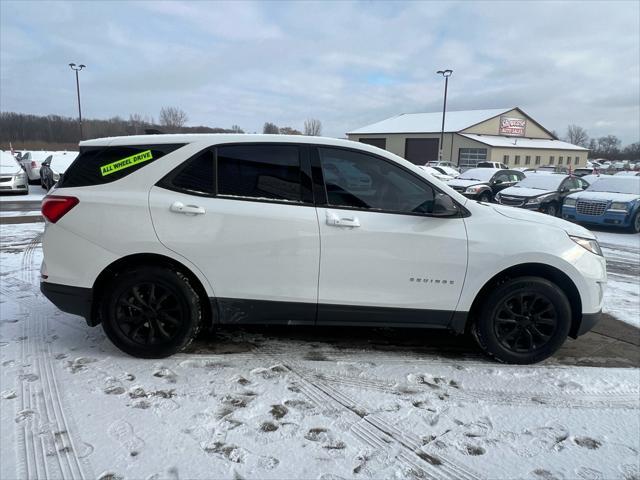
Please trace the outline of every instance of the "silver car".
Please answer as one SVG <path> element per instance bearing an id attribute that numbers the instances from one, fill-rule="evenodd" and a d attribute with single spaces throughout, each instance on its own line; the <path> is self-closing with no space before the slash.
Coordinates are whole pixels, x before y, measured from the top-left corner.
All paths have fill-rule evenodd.
<path id="1" fill-rule="evenodd" d="M 28 194 L 28 178 L 26 172 L 10 153 L 6 152 L 0 152 L 0 192 L 12 192 L 24 194 Z"/>

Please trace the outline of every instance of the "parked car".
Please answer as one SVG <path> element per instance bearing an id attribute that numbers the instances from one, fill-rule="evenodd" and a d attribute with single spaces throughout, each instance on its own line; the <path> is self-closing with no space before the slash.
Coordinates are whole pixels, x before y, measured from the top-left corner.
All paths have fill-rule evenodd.
<path id="1" fill-rule="evenodd" d="M 582 168 L 575 168 L 572 173 L 576 176 L 581 177 L 583 177 L 587 175 L 598 175 L 600 170 L 596 167 L 584 167 Z"/>
<path id="2" fill-rule="evenodd" d="M 626 228 L 635 233 L 640 233 L 640 177 L 628 176 L 601 176 L 583 192 L 572 194 L 566 198 L 562 211 L 563 218 L 572 221 L 588 224 L 596 224 Z"/>
<path id="3" fill-rule="evenodd" d="M 467 170 L 455 179 L 447 182 L 450 187 L 467 197 L 481 201 L 488 202 L 492 201 L 496 193 L 504 189 L 514 185 L 525 177 L 524 173 L 514 170 L 494 168 L 478 168 Z"/>
<path id="4" fill-rule="evenodd" d="M 531 174 L 513 186 L 503 190 L 496 195 L 496 201 L 500 204 L 536 210 L 552 216 L 558 216 L 561 212 L 561 208 L 565 198 L 572 193 L 586 189 L 590 184 L 578 177 L 552 173 L 550 174 Z"/>
<path id="5" fill-rule="evenodd" d="M 41 163 L 54 152 L 40 151 L 31 151 L 24 154 L 21 159 L 21 163 L 25 170 L 28 176 L 30 184 L 38 184 L 40 181 L 40 171 Z"/>
<path id="6" fill-rule="evenodd" d="M 419 168 L 441 181 L 446 183 L 447 182 L 453 179 L 454 177 L 444 174 L 441 169 L 436 169 L 436 167 L 420 166 L 419 167 Z"/>
<path id="7" fill-rule="evenodd" d="M 430 161 L 426 163 L 426 166 L 433 167 L 446 167 L 454 169 L 456 169 L 456 164 L 455 166 L 452 162 L 446 161 Z"/>
<path id="8" fill-rule="evenodd" d="M 640 176 L 640 171 L 628 170 L 630 171 L 621 171 L 614 174 L 616 176 Z"/>
<path id="9" fill-rule="evenodd" d="M 10 152 L 0 152 L 0 192 L 11 192 L 23 194 L 28 194 L 28 181 L 26 173 L 22 167 L 11 154 Z"/>
<path id="10" fill-rule="evenodd" d="M 502 163 L 498 162 L 481 161 L 483 162 L 477 162 L 476 168 L 491 168 L 504 169 L 508 169 L 509 167 Z"/>
<path id="11" fill-rule="evenodd" d="M 557 173 L 568 174 L 568 170 L 566 167 L 554 165 L 548 165 L 540 167 L 539 167 L 535 170 L 538 172 L 546 172 Z"/>
<path id="12" fill-rule="evenodd" d="M 453 178 L 457 178 L 460 174 L 460 172 L 455 168 L 447 166 L 433 166 L 435 167 L 430 167 L 433 168 L 439 171 L 444 175 L 445 175 L 449 176 Z"/>
<path id="13" fill-rule="evenodd" d="M 330 138 L 274 135 L 189 135 L 115 137 L 81 142 L 79 156 L 41 204 L 46 224 L 43 238 L 42 293 L 64 311 L 85 316 L 90 326 L 101 324 L 109 339 L 125 353 L 146 358 L 166 357 L 185 348 L 201 329 L 230 324 L 348 325 L 445 328 L 458 333 L 472 331 L 484 351 L 505 363 L 535 363 L 553 354 L 567 339 L 587 332 L 597 320 L 602 307 L 602 289 L 606 279 L 606 265 L 595 236 L 583 227 L 528 211 L 473 202 L 440 182 L 432 181 L 420 168 L 397 156 L 368 145 Z M 368 189 L 353 188 L 343 175 L 325 176 L 326 164 L 371 180 Z"/>
<path id="14" fill-rule="evenodd" d="M 51 189 L 55 183 L 59 180 L 61 173 L 62 175 L 75 159 L 78 153 L 79 152 L 56 152 L 45 159 L 42 163 L 40 170 L 41 186 L 47 190 Z"/>

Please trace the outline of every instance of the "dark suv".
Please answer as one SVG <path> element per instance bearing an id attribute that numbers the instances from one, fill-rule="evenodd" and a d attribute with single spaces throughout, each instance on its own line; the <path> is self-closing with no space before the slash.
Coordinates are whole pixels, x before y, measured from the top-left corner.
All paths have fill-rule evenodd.
<path id="1" fill-rule="evenodd" d="M 492 168 L 474 168 L 466 171 L 454 180 L 447 182 L 450 187 L 469 198 L 487 202 L 490 202 L 499 191 L 514 185 L 525 177 L 524 173 L 515 170 Z"/>
<path id="2" fill-rule="evenodd" d="M 541 211 L 552 216 L 558 216 L 561 211 L 565 197 L 572 193 L 581 191 L 590 186 L 586 181 L 578 177 L 553 173 L 537 173 L 530 175 L 514 186 L 501 191 L 496 197 L 496 201 L 501 204 Z"/>

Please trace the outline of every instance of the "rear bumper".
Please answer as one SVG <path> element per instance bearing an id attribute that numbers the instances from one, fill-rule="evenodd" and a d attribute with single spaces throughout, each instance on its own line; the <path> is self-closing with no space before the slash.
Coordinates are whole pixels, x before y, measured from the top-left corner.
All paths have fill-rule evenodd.
<path id="1" fill-rule="evenodd" d="M 41 282 L 40 289 L 44 296 L 48 299 L 59 309 L 64 312 L 84 317 L 90 326 L 94 326 L 91 313 L 92 309 L 92 289 L 58 284 L 47 282 Z"/>
<path id="2" fill-rule="evenodd" d="M 599 321 L 601 317 L 602 312 L 598 310 L 598 312 L 590 314 L 582 314 L 582 320 L 577 331 L 574 335 L 574 338 L 582 335 L 586 333 L 592 329 Z"/>

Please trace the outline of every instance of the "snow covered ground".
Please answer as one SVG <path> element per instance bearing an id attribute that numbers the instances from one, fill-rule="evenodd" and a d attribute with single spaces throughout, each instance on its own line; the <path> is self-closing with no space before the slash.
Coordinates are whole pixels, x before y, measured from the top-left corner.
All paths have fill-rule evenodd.
<path id="1" fill-rule="evenodd" d="M 117 351 L 98 328 L 87 327 L 82 319 L 58 311 L 38 293 L 41 223 L 15 225 L 1 225 L 0 258 L 0 478 L 186 479 L 191 478 L 305 478 L 326 480 L 384 478 L 409 479 L 556 479 L 640 478 L 640 371 L 636 368 L 575 367 L 553 361 L 527 367 L 497 365 L 473 352 L 457 354 L 435 349 L 406 348 L 396 345 L 391 332 L 386 343 L 368 344 L 366 331 L 360 341 L 333 343 L 307 336 L 281 335 L 268 329 L 230 329 L 195 343 L 189 352 L 160 361 L 133 359 Z M 630 321 L 639 308 L 638 279 L 632 267 L 640 255 L 633 236 L 606 235 L 602 239 L 608 259 L 621 262 L 607 293 L 607 310 Z"/>

